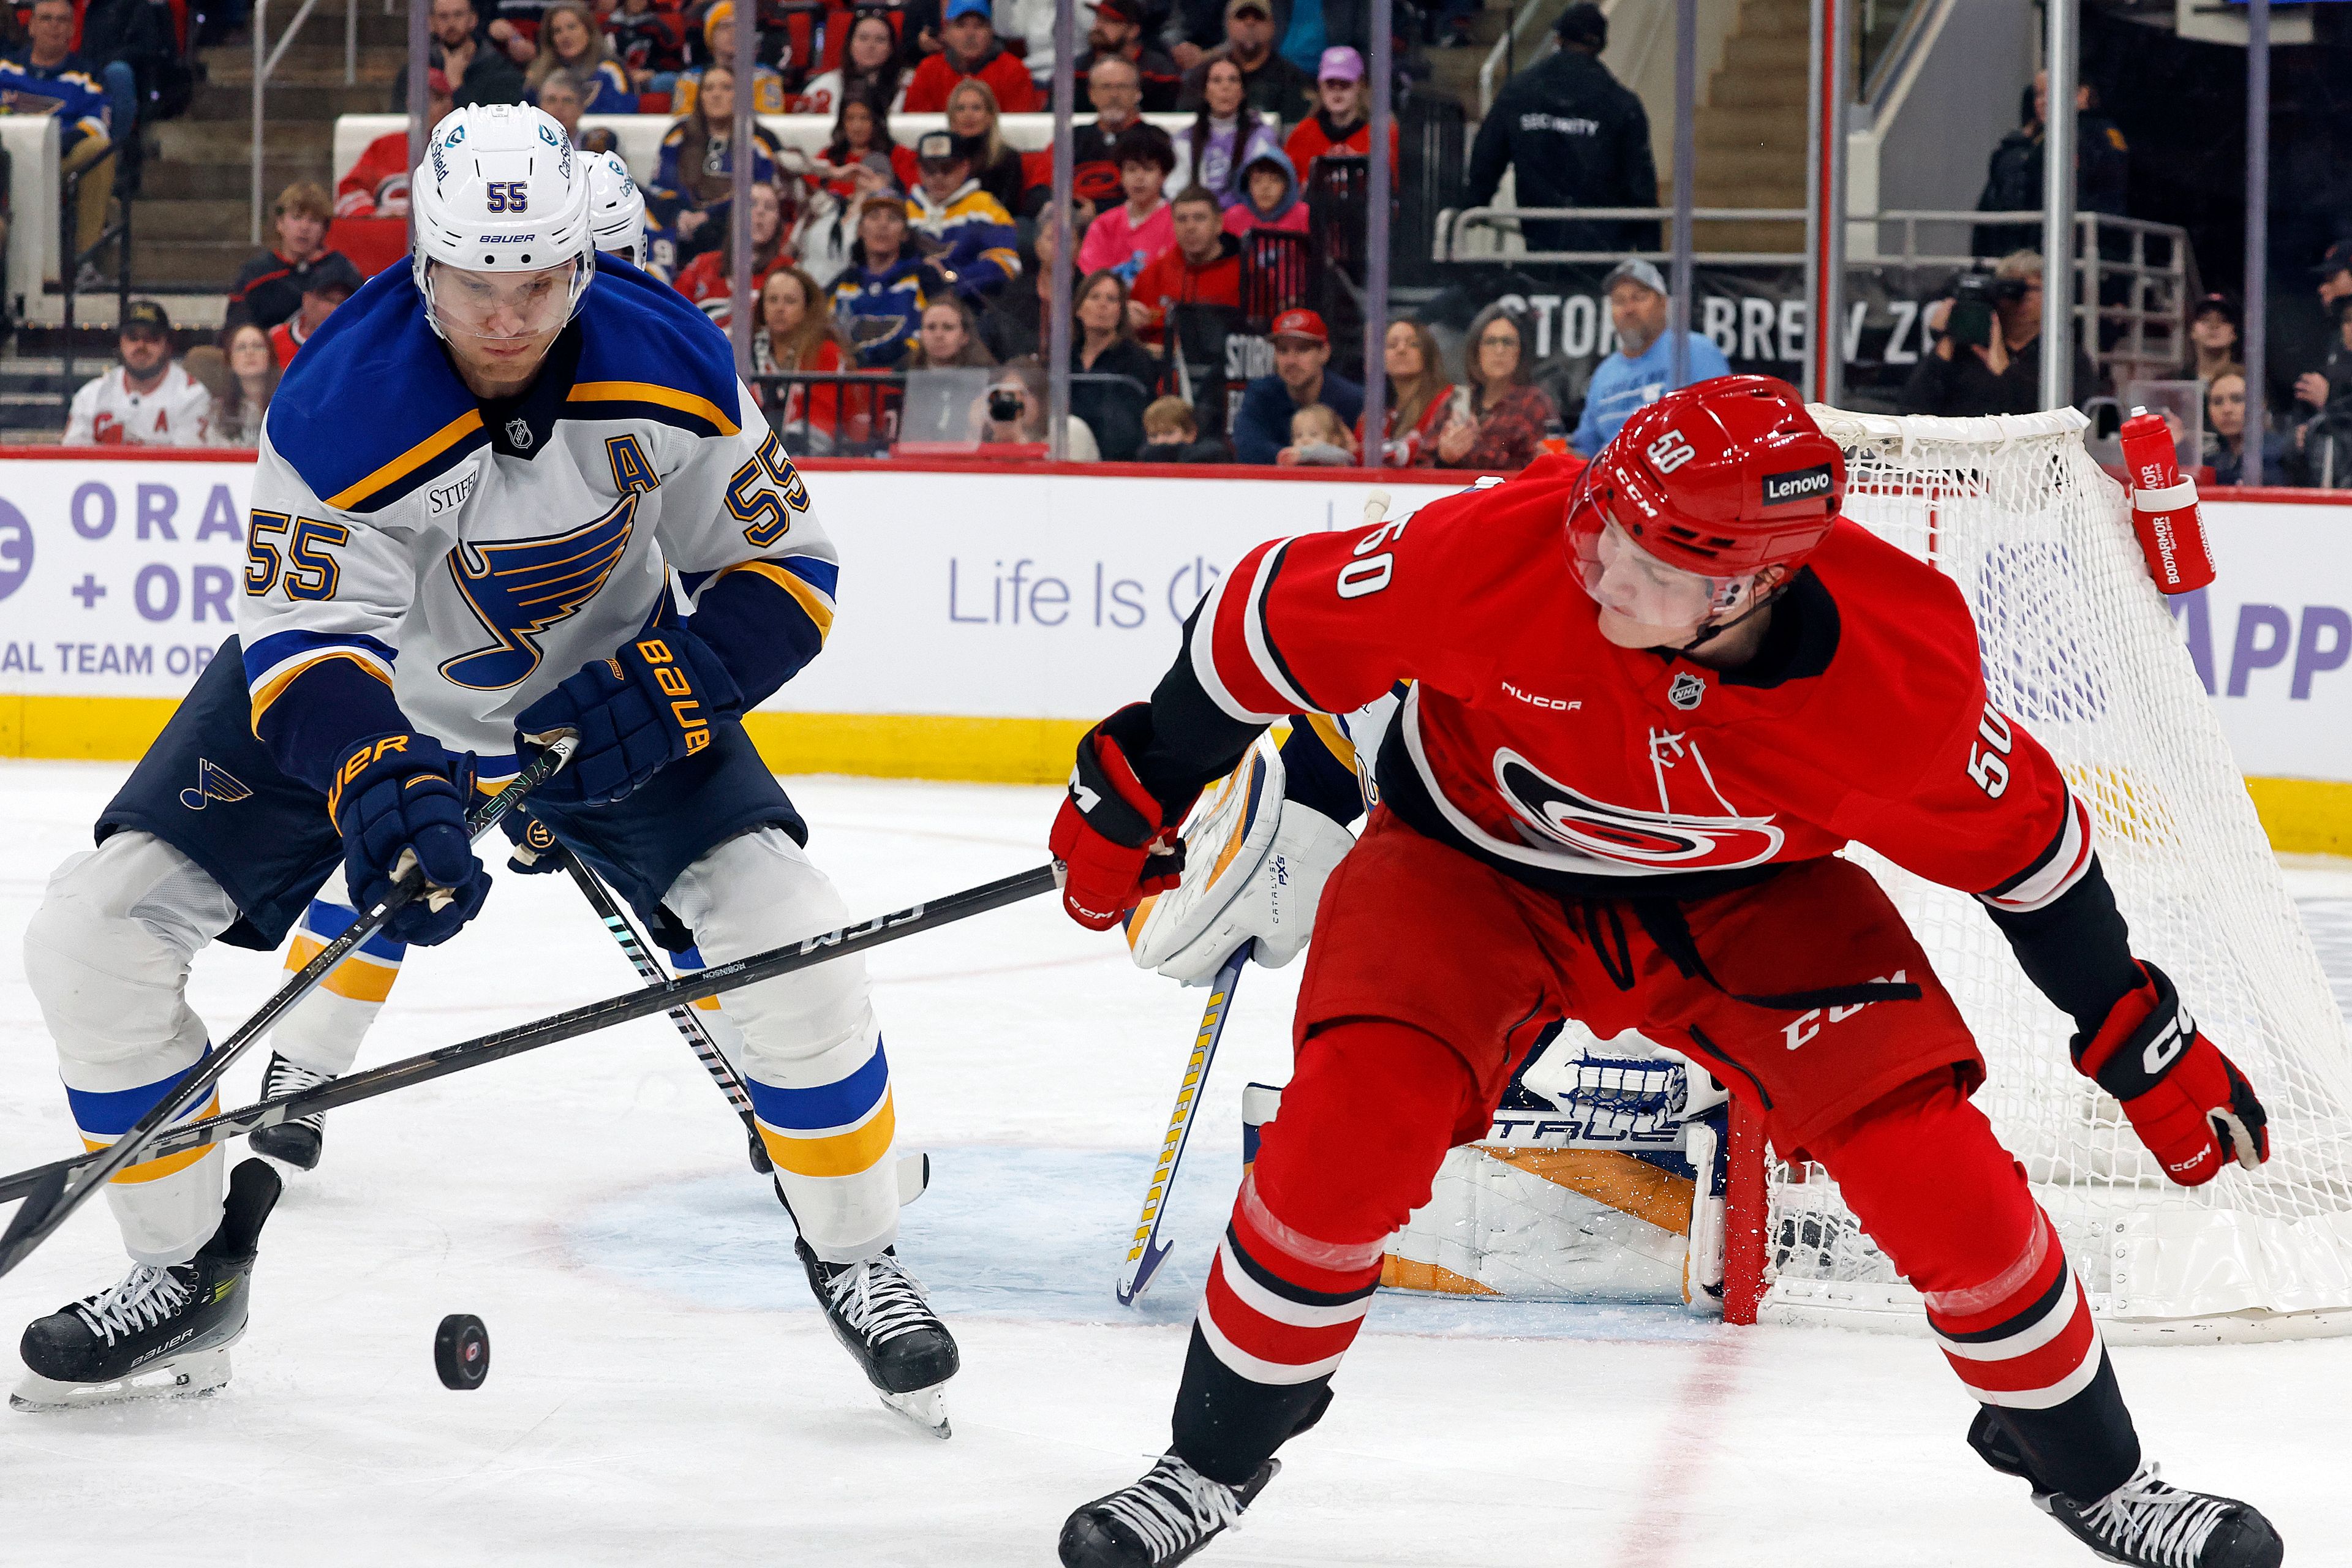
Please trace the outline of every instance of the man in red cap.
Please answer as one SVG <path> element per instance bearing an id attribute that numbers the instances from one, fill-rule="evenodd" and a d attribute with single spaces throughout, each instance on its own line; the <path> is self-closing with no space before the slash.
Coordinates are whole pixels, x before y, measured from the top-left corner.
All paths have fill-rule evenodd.
<path id="1" fill-rule="evenodd" d="M 334 210 L 336 218 L 397 217 L 408 215 L 410 177 L 409 132 L 404 128 L 373 139 L 337 184 Z M 427 74 L 428 100 L 425 120 L 429 131 L 453 111 L 454 102 L 449 79 L 441 68 L 432 68 Z"/>
<path id="2" fill-rule="evenodd" d="M 1441 499 L 1403 518 L 1265 542 L 1236 561 L 1185 624 L 1185 646 L 1154 691 L 1085 736 L 1051 839 L 1070 916 L 1099 931 L 1186 873 L 1180 828 L 1192 802 L 1283 716 L 1350 712 L 1412 681 L 1378 751 L 1378 804 L 1353 846 L 1286 867 L 1296 928 L 1313 931 L 1292 1031 L 1296 1068 L 1240 1189 L 1197 1312 L 1166 1453 L 1143 1478 L 1074 1511 L 1059 1542 L 1065 1568 L 1167 1568 L 1235 1522 L 1276 1473 L 1276 1449 L 1321 1419 L 1377 1285 L 1385 1240 L 1422 1205 L 1448 1147 L 1481 1137 L 1519 1061 L 1558 1020 L 1577 1019 L 1602 1039 L 1635 1028 L 1707 1069 L 1761 1116 L 1774 1149 L 1822 1164 L 1863 1227 L 1920 1292 L 1938 1347 L 1978 1406 L 1968 1442 L 2094 1553 L 2140 1568 L 2278 1568 L 2280 1537 L 2248 1504 L 2169 1487 L 2147 1461 L 2085 1295 L 2023 1173 L 1969 1098 L 1986 1069 L 1968 1025 L 1886 892 L 1843 848 L 1857 841 L 1933 882 L 1974 893 L 2035 986 L 2074 1022 L 2074 1064 L 2113 1100 L 2171 1182 L 2191 1187 L 2270 1155 L 2263 1107 L 2159 971 L 2137 959 L 2095 853 L 2094 819 L 2042 745 L 1990 701 L 1967 599 L 1953 579 L 1843 517 L 1845 458 L 1784 382 L 1738 375 L 1706 381 L 1640 408 L 1590 466 L 1547 457 L 1510 481 Z M 1802 1399 L 1790 1406 L 1785 1455 L 1807 1454 Z M 1870 1485 L 1866 1467 L 1843 1462 L 1836 1484 Z"/>
<path id="3" fill-rule="evenodd" d="M 1363 389 L 1360 384 L 1326 370 L 1330 353 L 1329 335 L 1321 316 L 1312 310 L 1297 309 L 1277 315 L 1272 326 L 1276 372 L 1249 383 L 1231 433 L 1237 459 L 1244 463 L 1276 465 L 1280 450 L 1288 445 L 1292 416 L 1299 409 L 1319 403 L 1331 407 L 1350 429 L 1362 415 Z"/>

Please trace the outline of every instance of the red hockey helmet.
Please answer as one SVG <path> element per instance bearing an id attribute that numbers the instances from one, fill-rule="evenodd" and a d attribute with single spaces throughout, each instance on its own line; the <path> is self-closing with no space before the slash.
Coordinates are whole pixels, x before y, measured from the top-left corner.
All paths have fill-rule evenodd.
<path id="1" fill-rule="evenodd" d="M 1668 565 L 1710 578 L 1740 577 L 1775 564 L 1794 566 L 1821 542 L 1839 511 L 1846 478 L 1843 452 L 1815 424 L 1796 391 L 1785 382 L 1759 374 L 1717 377 L 1668 395 L 1635 412 L 1591 464 L 1572 509 L 1593 506 L 1645 552 Z"/>

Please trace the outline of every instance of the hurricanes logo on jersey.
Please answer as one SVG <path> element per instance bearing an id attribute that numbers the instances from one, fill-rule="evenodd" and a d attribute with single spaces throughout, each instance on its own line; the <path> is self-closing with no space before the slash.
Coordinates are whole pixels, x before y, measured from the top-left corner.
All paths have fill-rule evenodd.
<path id="1" fill-rule="evenodd" d="M 180 793 L 179 798 L 185 808 L 201 811 L 211 801 L 232 804 L 249 798 L 253 791 L 241 781 L 208 760 L 199 757 L 197 784 Z"/>
<path id="2" fill-rule="evenodd" d="M 1589 856 L 1641 867 L 1680 871 L 1740 868 L 1767 862 L 1779 851 L 1786 836 L 1767 817 L 1667 814 L 1639 810 L 1594 800 L 1546 775 L 1517 752 L 1504 748 L 1495 754 L 1495 776 L 1501 792 L 1519 816 L 1551 839 Z"/>
<path id="3" fill-rule="evenodd" d="M 438 672 L 454 685 L 482 690 L 508 689 L 529 678 L 543 656 L 533 637 L 578 612 L 602 590 L 627 548 L 641 492 L 632 490 L 602 518 L 565 533 L 532 539 L 477 544 L 462 542 L 448 552 L 446 563 L 452 582 L 495 642 L 443 662 Z"/>

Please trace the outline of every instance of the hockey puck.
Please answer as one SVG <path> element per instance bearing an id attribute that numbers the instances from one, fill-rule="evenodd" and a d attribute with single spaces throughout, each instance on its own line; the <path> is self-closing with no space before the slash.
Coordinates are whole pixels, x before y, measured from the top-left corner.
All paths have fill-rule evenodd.
<path id="1" fill-rule="evenodd" d="M 440 1380 L 448 1389 L 465 1391 L 479 1388 L 486 1379 L 489 1364 L 490 1348 L 486 1329 L 480 1319 L 469 1314 L 450 1314 L 441 1321 L 435 1339 L 434 1360 Z"/>

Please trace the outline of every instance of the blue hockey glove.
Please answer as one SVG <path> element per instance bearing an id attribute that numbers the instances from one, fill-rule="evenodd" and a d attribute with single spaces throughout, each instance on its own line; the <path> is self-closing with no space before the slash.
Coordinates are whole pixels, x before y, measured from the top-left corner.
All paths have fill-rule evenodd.
<path id="1" fill-rule="evenodd" d="M 579 746 L 570 763 L 538 790 L 539 797 L 557 805 L 604 805 L 621 800 L 648 781 L 661 767 L 703 750 L 714 738 L 713 721 L 740 710 L 740 691 L 717 654 L 682 625 L 663 626 L 626 643 L 609 658 L 591 662 L 525 710 L 517 719 L 518 748 L 567 731 L 578 735 Z"/>
<path id="2" fill-rule="evenodd" d="M 509 869 L 522 875 L 551 874 L 563 868 L 556 855 L 560 844 L 546 823 L 531 816 L 525 808 L 510 812 L 499 824 L 514 847 L 507 863 Z"/>
<path id="3" fill-rule="evenodd" d="M 354 908 L 364 910 L 387 895 L 410 852 L 424 870 L 432 889 L 395 913 L 384 930 L 392 939 L 415 945 L 435 945 L 456 934 L 481 907 L 490 886 L 487 871 L 472 853 L 464 816 L 474 774 L 471 755 L 449 753 L 428 735 L 393 732 L 359 742 L 336 768 L 328 800 L 329 812 L 343 837 L 347 882 Z"/>

